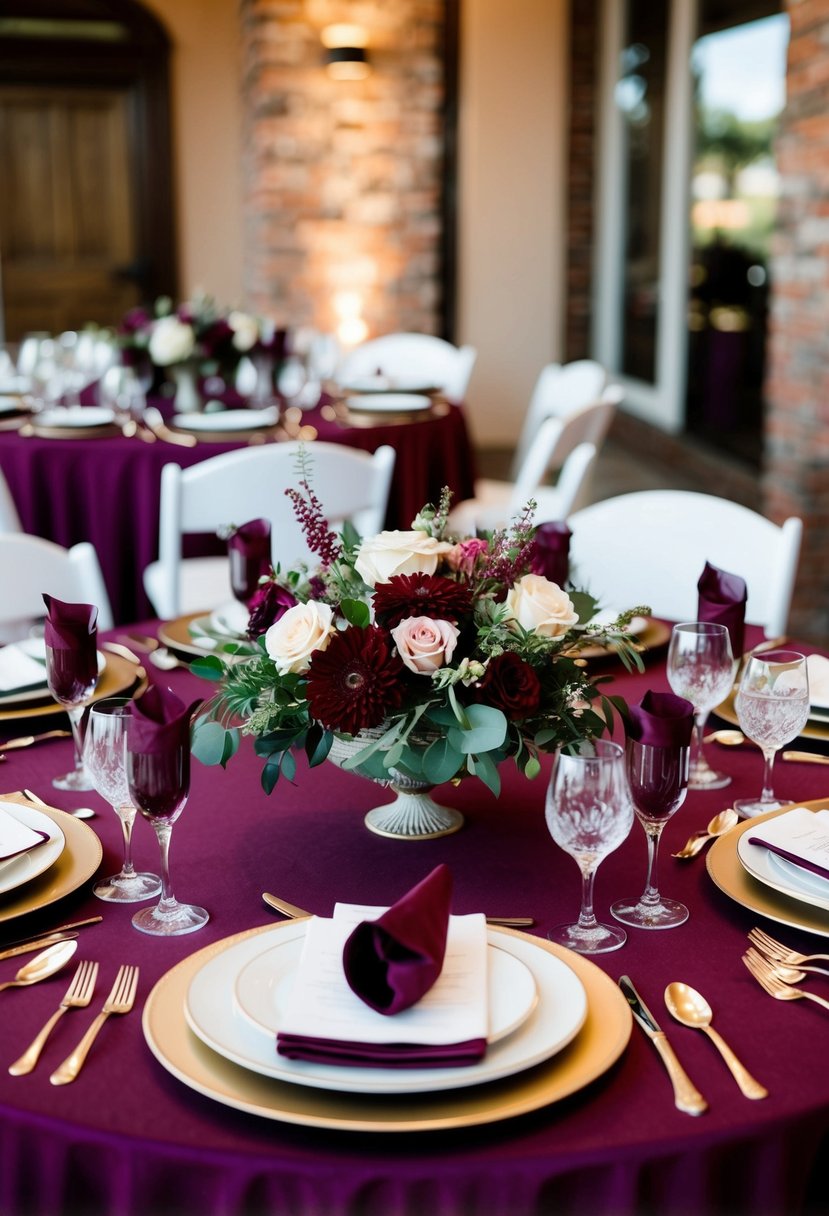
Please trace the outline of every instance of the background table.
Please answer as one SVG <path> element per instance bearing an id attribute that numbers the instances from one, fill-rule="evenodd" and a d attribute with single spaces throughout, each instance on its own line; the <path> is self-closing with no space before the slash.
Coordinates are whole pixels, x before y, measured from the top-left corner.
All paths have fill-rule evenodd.
<path id="1" fill-rule="evenodd" d="M 442 860 L 454 875 L 454 910 L 535 915 L 538 936 L 578 911 L 579 883 L 576 865 L 554 845 L 543 822 L 544 778 L 528 784 L 507 763 L 499 801 L 474 780 L 441 789 L 441 798 L 466 813 L 464 829 L 438 841 L 405 843 L 379 838 L 363 828 L 363 812 L 378 799 L 377 787 L 326 764 L 265 796 L 258 787 L 259 765 L 246 746 L 226 772 L 194 765 L 191 797 L 173 834 L 171 857 L 176 894 L 208 907 L 212 921 L 196 935 L 165 941 L 140 936 L 129 924 L 132 909 L 100 904 L 86 888 L 41 916 L 2 926 L 1 943 L 44 926 L 101 912 L 103 924 L 81 931 L 79 955 L 102 962 L 96 1006 L 122 961 L 141 965 L 138 1008 L 126 1018 L 110 1019 L 77 1082 L 54 1090 L 47 1079 L 91 1019 L 91 1012 L 68 1014 L 32 1076 L 12 1079 L 5 1071 L 63 996 L 68 974 L 28 989 L 3 993 L 0 1075 L 0 1209 L 5 1215 L 268 1216 L 622 1216 L 633 1213 L 666 1216 L 776 1216 L 827 1211 L 829 1175 L 817 1164 L 829 1141 L 828 1014 L 809 1002 L 777 1003 L 761 991 L 739 960 L 757 916 L 722 894 L 707 876 L 704 859 L 676 862 L 669 853 L 735 796 L 759 791 L 762 759 L 756 749 L 710 747 L 734 781 L 727 791 L 691 794 L 663 833 L 660 874 L 663 891 L 689 904 L 690 921 L 671 932 L 630 931 L 625 947 L 594 962 L 614 980 L 627 972 L 664 1026 L 680 1058 L 711 1104 L 707 1114 L 694 1119 L 674 1109 L 669 1081 L 653 1048 L 637 1027 L 620 1061 L 586 1089 L 549 1108 L 492 1125 L 440 1133 L 372 1135 L 309 1129 L 263 1120 L 219 1105 L 184 1086 L 157 1063 L 141 1037 L 140 1008 L 159 976 L 189 954 L 238 931 L 279 920 L 260 903 L 263 889 L 326 915 L 336 900 L 390 902 Z M 701 1033 L 677 1026 L 664 1009 L 661 993 L 672 980 L 685 980 L 708 996 L 719 1030 L 771 1093 L 763 1102 L 744 1099 L 712 1046 Z M 636 823 L 627 842 L 600 866 L 596 886 L 596 912 L 605 919 L 612 900 L 642 890 L 645 874 L 645 835 Z M 9 755 L 1 774 L 6 791 L 27 786 L 55 801 L 49 778 L 69 764 L 71 745 L 61 740 Z M 813 800 L 827 793 L 827 773 L 819 766 L 780 763 L 776 785 L 792 799 Z M 665 690 L 664 651 L 651 656 L 645 675 L 628 676 L 614 664 L 614 689 L 635 702 L 647 687 Z M 102 811 L 92 825 L 103 840 L 107 873 L 120 863 L 120 834 L 115 816 L 95 795 L 74 796 L 71 805 L 92 802 Z M 151 829 L 139 820 L 134 840 L 138 866 L 158 865 Z M 827 941 L 763 921 L 765 928 L 798 948 L 826 948 Z M 206 687 L 185 671 L 153 675 L 189 697 Z M 0 979 L 13 975 L 14 961 L 0 964 Z"/>
<path id="2" fill-rule="evenodd" d="M 246 446 L 239 442 L 200 442 L 192 449 L 160 441 L 150 444 L 123 436 L 63 439 L 24 437 L 13 431 L 0 432 L 0 461 L 25 531 L 68 546 L 83 540 L 91 541 L 99 556 L 116 623 L 135 619 L 151 610 L 143 590 L 142 572 L 158 555 L 159 503 L 161 468 L 170 461 L 186 467 L 217 454 Z M 473 493 L 474 465 L 463 409 L 449 404 L 442 412 L 416 422 L 352 427 L 327 416 L 320 407 L 303 415 L 303 423 L 314 428 L 320 440 L 345 444 L 371 452 L 388 443 L 397 451 L 386 526 L 407 528 L 424 502 L 436 501 L 444 484 L 450 487 L 457 502 Z"/>

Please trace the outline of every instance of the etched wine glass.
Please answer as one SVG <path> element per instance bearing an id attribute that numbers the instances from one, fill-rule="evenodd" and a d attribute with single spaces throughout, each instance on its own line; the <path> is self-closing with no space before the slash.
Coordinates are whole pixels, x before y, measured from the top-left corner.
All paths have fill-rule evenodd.
<path id="1" fill-rule="evenodd" d="M 806 659 L 799 652 L 780 650 L 750 656 L 745 665 L 735 700 L 735 708 L 740 726 L 745 735 L 761 748 L 764 758 L 764 769 L 760 797 L 735 800 L 734 806 L 741 817 L 748 818 L 785 805 L 787 801 L 778 799 L 773 793 L 773 767 L 777 751 L 801 732 L 808 721 L 809 711 L 809 686 Z"/>
<path id="2" fill-rule="evenodd" d="M 690 790 L 709 790 L 723 788 L 731 782 L 731 776 L 711 769 L 704 755 L 703 736 L 708 715 L 729 693 L 733 685 L 734 662 L 728 629 L 725 625 L 711 622 L 686 622 L 673 626 L 667 661 L 667 678 L 673 692 L 693 704 L 695 725 L 691 748 L 688 784 Z"/>
<path id="3" fill-rule="evenodd" d="M 664 929 L 678 926 L 688 919 L 689 911 L 683 903 L 662 896 L 658 888 L 657 869 L 659 843 L 665 824 L 684 802 L 688 786 L 690 747 L 660 746 L 628 738 L 625 749 L 625 767 L 636 817 L 645 831 L 648 855 L 645 887 L 639 899 L 623 899 L 611 905 L 611 914 L 623 924 L 646 929 Z"/>
<path id="4" fill-rule="evenodd" d="M 582 954 L 604 953 L 618 949 L 627 940 L 624 930 L 598 922 L 593 907 L 593 892 L 596 870 L 603 859 L 627 838 L 633 821 L 633 810 L 625 778 L 623 749 L 617 744 L 603 740 L 582 742 L 577 753 L 557 752 L 546 796 L 546 823 L 554 841 L 577 862 L 582 878 L 581 908 L 577 922 L 560 925 L 550 930 L 549 939 Z"/>
<path id="5" fill-rule="evenodd" d="M 141 909 L 132 917 L 132 924 L 141 931 L 155 936 L 177 936 L 198 930 L 208 922 L 209 914 L 203 907 L 179 903 L 173 893 L 170 876 L 169 847 L 173 825 L 179 817 L 188 798 L 190 781 L 190 736 L 153 751 L 138 751 L 132 746 L 135 728 L 134 718 L 129 719 L 125 743 L 125 761 L 129 793 L 132 803 L 154 828 L 160 849 L 162 894 L 158 905 Z"/>
<path id="6" fill-rule="evenodd" d="M 162 886 L 158 875 L 150 872 L 136 872 L 131 853 L 131 836 L 137 812 L 130 799 L 125 766 L 125 736 L 130 713 L 130 698 L 109 698 L 100 701 L 91 707 L 87 720 L 84 747 L 84 763 L 96 790 L 112 807 L 119 819 L 123 833 L 124 853 L 122 867 L 119 873 L 98 880 L 93 887 L 93 893 L 101 900 L 124 903 L 138 902 L 158 894 Z"/>

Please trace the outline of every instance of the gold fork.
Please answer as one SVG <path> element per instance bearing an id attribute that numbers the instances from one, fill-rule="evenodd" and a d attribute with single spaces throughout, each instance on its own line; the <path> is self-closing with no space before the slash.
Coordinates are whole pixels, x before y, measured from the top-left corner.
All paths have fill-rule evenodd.
<path id="1" fill-rule="evenodd" d="M 752 928 L 748 935 L 749 939 L 762 953 L 775 962 L 791 966 L 797 966 L 817 960 L 829 961 L 829 954 L 802 954 L 787 947 L 758 928 Z"/>
<path id="2" fill-rule="evenodd" d="M 112 1014 L 127 1014 L 132 1009 L 136 994 L 139 971 L 137 966 L 121 965 L 111 991 L 100 1012 L 90 1026 L 76 1048 L 50 1076 L 50 1082 L 54 1085 L 61 1085 L 73 1081 L 79 1073 L 93 1042 L 108 1016 Z"/>
<path id="3" fill-rule="evenodd" d="M 745 965 L 764 990 L 770 995 L 779 1000 L 796 1000 L 802 998 L 809 999 L 829 1010 L 829 1001 L 805 990 L 791 986 L 777 976 L 774 965 L 751 947 L 748 952 L 742 956 Z"/>
<path id="4" fill-rule="evenodd" d="M 55 1012 L 46 1023 L 26 1050 L 8 1069 L 9 1073 L 15 1076 L 27 1074 L 35 1067 L 47 1038 L 60 1018 L 68 1009 L 86 1007 L 90 1002 L 93 995 L 98 971 L 98 963 L 84 959 L 79 965 L 63 999 Z"/>

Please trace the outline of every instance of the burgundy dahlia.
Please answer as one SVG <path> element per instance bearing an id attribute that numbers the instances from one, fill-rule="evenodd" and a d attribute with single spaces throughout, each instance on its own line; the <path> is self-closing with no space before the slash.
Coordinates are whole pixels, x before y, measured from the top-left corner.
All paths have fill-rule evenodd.
<path id="1" fill-rule="evenodd" d="M 376 585 L 374 596 L 375 617 L 390 630 L 406 618 L 421 616 L 457 622 L 472 611 L 472 596 L 469 586 L 438 575 L 417 573 L 410 575 L 396 575 L 386 583 Z"/>
<path id="2" fill-rule="evenodd" d="M 365 728 L 379 725 L 389 713 L 399 708 L 404 697 L 403 665 L 386 632 L 377 626 L 351 627 L 334 635 L 326 650 L 313 653 L 308 672 L 306 695 L 310 716 L 327 728 L 355 735 Z"/>
<path id="3" fill-rule="evenodd" d="M 260 586 L 249 601 L 249 614 L 247 633 L 250 638 L 256 639 L 281 618 L 288 609 L 298 602 L 291 592 L 273 581 L 269 581 Z"/>
<path id="4" fill-rule="evenodd" d="M 506 652 L 491 659 L 478 686 L 481 701 L 502 711 L 510 721 L 526 719 L 538 710 L 541 697 L 541 685 L 537 674 L 533 667 L 513 652 Z"/>

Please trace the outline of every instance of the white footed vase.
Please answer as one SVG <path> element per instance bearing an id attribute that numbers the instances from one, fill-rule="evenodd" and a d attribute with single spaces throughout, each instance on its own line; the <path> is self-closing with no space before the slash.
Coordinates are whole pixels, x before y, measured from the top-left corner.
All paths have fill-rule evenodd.
<path id="1" fill-rule="evenodd" d="M 196 368 L 187 364 L 182 364 L 169 368 L 175 383 L 175 408 L 177 413 L 196 413 L 201 411 L 202 403 L 197 381 Z"/>

